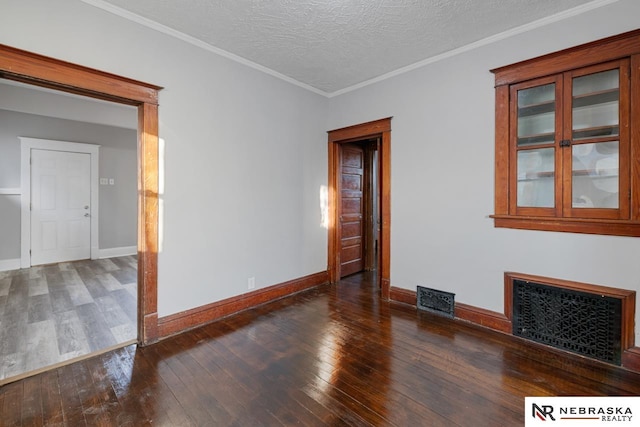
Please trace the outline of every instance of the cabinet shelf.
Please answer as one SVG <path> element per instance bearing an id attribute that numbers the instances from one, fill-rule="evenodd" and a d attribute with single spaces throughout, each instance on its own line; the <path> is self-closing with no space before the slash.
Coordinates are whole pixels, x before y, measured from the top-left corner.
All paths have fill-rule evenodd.
<path id="1" fill-rule="evenodd" d="M 588 127 L 585 128 L 573 129 L 573 139 L 584 139 L 597 137 L 610 136 L 615 136 L 619 135 L 619 125 L 610 125 L 606 126 Z"/>
<path id="2" fill-rule="evenodd" d="M 519 136 L 517 144 L 519 147 L 531 145 L 549 144 L 553 144 L 555 141 L 555 132 L 544 132 L 546 133 L 541 133 Z"/>
<path id="3" fill-rule="evenodd" d="M 518 117 L 524 117 L 533 116 L 542 114 L 551 113 L 555 111 L 555 100 L 540 103 L 532 104 L 524 106 L 518 107 Z"/>
<path id="4" fill-rule="evenodd" d="M 616 87 L 616 89 L 612 89 L 575 96 L 573 98 L 573 108 L 586 107 L 606 103 L 619 101 L 619 91 Z"/>

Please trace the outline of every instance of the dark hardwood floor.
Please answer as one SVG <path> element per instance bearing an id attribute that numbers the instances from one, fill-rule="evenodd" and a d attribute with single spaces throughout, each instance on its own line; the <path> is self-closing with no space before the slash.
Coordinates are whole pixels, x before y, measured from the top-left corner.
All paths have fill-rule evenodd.
<path id="1" fill-rule="evenodd" d="M 322 425 L 387 426 L 518 426 L 524 423 L 524 397 L 555 395 L 640 395 L 640 374 L 541 347 L 473 325 L 418 312 L 414 308 L 379 301 L 371 273 L 344 278 L 337 286 L 324 286 L 274 302 L 144 348 L 130 346 L 3 386 L 0 390 L 0 425 L 100 426 L 239 426 Z"/>

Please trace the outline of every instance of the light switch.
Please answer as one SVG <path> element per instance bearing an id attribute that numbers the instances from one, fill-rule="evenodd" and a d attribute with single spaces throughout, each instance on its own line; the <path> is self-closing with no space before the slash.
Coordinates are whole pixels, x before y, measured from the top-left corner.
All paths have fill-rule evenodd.
<path id="1" fill-rule="evenodd" d="M 114 178 L 110 178 L 109 181 L 109 185 L 114 185 L 115 183 L 115 182 Z"/>

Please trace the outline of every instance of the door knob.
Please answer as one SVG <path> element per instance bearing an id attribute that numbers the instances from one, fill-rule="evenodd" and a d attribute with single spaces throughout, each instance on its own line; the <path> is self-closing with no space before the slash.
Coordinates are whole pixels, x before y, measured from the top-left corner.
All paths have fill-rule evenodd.
<path id="1" fill-rule="evenodd" d="M 91 215 L 89 213 L 85 213 L 84 216 L 84 217 L 88 217 Z"/>

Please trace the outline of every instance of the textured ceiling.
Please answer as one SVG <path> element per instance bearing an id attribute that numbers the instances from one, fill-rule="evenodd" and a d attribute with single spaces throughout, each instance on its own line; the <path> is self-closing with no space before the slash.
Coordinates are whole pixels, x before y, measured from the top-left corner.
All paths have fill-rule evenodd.
<path id="1" fill-rule="evenodd" d="M 570 0 L 82 0 L 134 20 L 139 16 L 269 69 L 328 95 L 480 40 L 583 5 L 607 3 L 612 1 Z"/>

